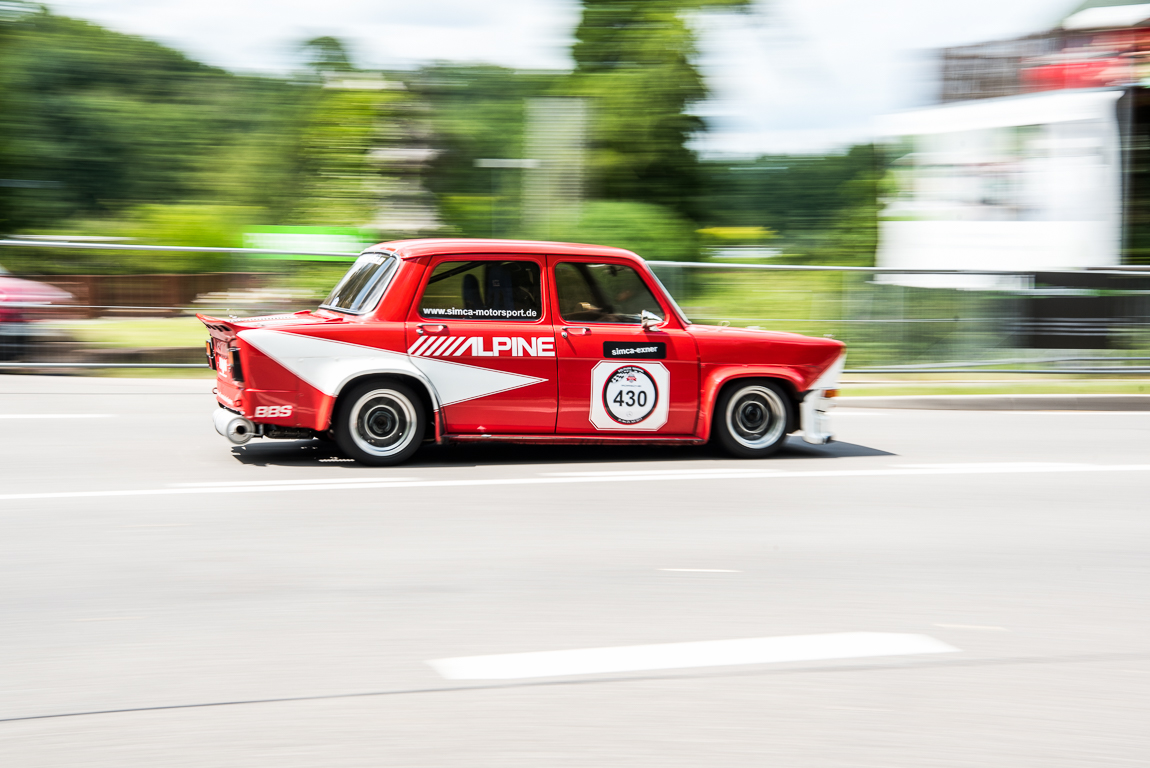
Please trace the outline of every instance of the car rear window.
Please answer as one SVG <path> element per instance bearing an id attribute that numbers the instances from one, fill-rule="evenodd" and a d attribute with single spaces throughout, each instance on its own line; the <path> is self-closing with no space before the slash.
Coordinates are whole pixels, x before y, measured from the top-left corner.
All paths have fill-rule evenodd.
<path id="1" fill-rule="evenodd" d="M 536 321 L 542 316 L 539 265 L 533 261 L 488 261 L 451 261 L 440 263 L 434 270 L 420 300 L 419 310 L 422 317 L 432 319 L 460 319 L 514 321 Z"/>
<path id="2" fill-rule="evenodd" d="M 332 291 L 320 307 L 353 314 L 362 314 L 374 309 L 396 270 L 397 260 L 392 254 L 375 252 L 361 255 Z"/>

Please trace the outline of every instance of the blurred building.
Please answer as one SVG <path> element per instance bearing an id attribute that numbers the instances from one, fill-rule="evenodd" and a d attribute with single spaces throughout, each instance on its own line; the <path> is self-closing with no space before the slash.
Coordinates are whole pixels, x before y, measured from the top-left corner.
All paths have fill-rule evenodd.
<path id="1" fill-rule="evenodd" d="M 878 257 L 880 266 L 938 269 L 1056 270 L 1150 262 L 1150 4 L 1084 3 L 1067 15 L 1056 29 L 1022 38 L 941 50 L 938 105 L 885 118 L 879 127 L 893 163 L 893 190 L 886 201 Z"/>

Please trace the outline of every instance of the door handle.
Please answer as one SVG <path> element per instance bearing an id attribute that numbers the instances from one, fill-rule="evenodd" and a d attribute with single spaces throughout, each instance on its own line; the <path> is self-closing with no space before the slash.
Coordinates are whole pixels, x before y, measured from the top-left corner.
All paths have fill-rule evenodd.
<path id="1" fill-rule="evenodd" d="M 576 336 L 585 336 L 591 334 L 591 329 L 586 327 L 570 327 L 565 329 L 561 332 L 562 338 L 567 338 L 569 334 Z"/>
<path id="2" fill-rule="evenodd" d="M 444 324 L 421 324 L 417 326 L 417 334 L 421 335 L 425 333 L 434 334 L 442 333 L 447 330 L 447 326 Z"/>

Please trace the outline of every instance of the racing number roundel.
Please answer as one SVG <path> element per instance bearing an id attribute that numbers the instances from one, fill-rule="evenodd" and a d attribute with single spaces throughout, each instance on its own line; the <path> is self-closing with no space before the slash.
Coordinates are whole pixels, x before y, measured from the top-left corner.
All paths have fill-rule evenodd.
<path id="1" fill-rule="evenodd" d="M 659 396 L 657 385 L 649 373 L 641 368 L 629 365 L 618 369 L 608 378 L 603 390 L 603 404 L 608 415 L 620 424 L 631 425 L 642 421 L 649 416 L 656 406 Z"/>
<path id="2" fill-rule="evenodd" d="M 614 361 L 604 360 L 595 365 L 591 372 L 591 387 L 588 419 L 597 430 L 653 431 L 662 427 L 668 419 L 670 375 L 662 363 L 651 361 Z"/>

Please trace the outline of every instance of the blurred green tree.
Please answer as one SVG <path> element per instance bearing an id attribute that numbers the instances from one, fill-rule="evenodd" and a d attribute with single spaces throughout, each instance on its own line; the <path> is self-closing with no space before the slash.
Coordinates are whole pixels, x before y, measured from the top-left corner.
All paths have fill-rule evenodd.
<path id="1" fill-rule="evenodd" d="M 308 66 L 318 73 L 344 72 L 353 70 L 351 59 L 343 42 L 336 38 L 329 36 L 313 38 L 302 45 L 308 59 Z"/>
<path id="2" fill-rule="evenodd" d="M 716 8 L 739 9 L 748 5 L 747 0 L 583 0 L 583 12 L 572 51 L 576 66 L 570 89 L 572 94 L 592 98 L 594 111 L 590 167 L 591 196 L 599 198 L 642 201 L 666 206 L 693 220 L 701 217 L 698 160 L 686 142 L 705 127 L 702 119 L 689 113 L 689 108 L 707 96 L 705 83 L 692 61 L 696 54 L 695 37 L 689 20 L 690 13 Z"/>
<path id="3" fill-rule="evenodd" d="M 780 237 L 773 245 L 795 255 L 828 264 L 867 265 L 872 264 L 877 240 L 878 185 L 883 173 L 882 162 L 872 145 L 857 145 L 846 152 L 823 155 L 766 156 L 747 162 L 711 161 L 701 164 L 703 218 L 709 225 L 724 227 L 764 227 L 778 232 Z"/>
<path id="4" fill-rule="evenodd" d="M 335 38 L 325 37 L 308 41 L 303 47 L 321 87 L 310 109 L 298 151 L 301 171 L 293 219 L 296 224 L 372 228 L 384 237 L 411 236 L 437 230 L 440 225 L 429 194 L 423 189 L 423 170 L 431 151 L 427 146 L 425 106 L 404 80 L 389 73 L 359 69 L 350 58 L 345 45 Z"/>
<path id="5" fill-rule="evenodd" d="M 369 155 L 378 140 L 380 113 L 387 96 L 385 91 L 325 88 L 310 112 L 299 149 L 302 170 L 292 222 L 304 225 L 360 226 L 370 220 L 375 209 L 379 190 L 373 187 L 380 176 Z"/>
<path id="6" fill-rule="evenodd" d="M 0 22 L 0 138 L 0 164 L 7 194 L 0 198 L 0 220 L 5 231 L 50 229 L 57 233 L 73 219 L 122 219 L 142 205 L 172 205 L 192 202 L 263 210 L 262 218 L 281 218 L 290 208 L 301 109 L 313 87 L 289 81 L 237 76 L 193 61 L 157 43 L 110 31 L 83 21 L 57 16 L 41 8 Z"/>
<path id="7" fill-rule="evenodd" d="M 628 249 L 649 260 L 676 261 L 694 260 L 697 255 L 697 239 L 693 222 L 678 215 L 671 209 L 646 203 L 615 201 L 595 201 L 583 205 L 579 220 L 570 225 L 566 231 L 558 231 L 556 240 L 601 244 Z"/>
<path id="8" fill-rule="evenodd" d="M 522 170 L 477 167 L 476 161 L 483 159 L 511 159 L 524 157 L 525 107 L 527 99 L 562 90 L 566 75 L 555 73 L 518 72 L 500 67 L 438 64 L 421 69 L 406 80 L 409 89 L 428 107 L 431 146 L 436 152 L 428 167 L 427 187 L 437 196 L 444 221 L 456 234 L 477 237 L 489 237 L 495 218 L 497 233 L 507 236 L 522 236 L 522 223 L 518 215 L 522 194 Z"/>

